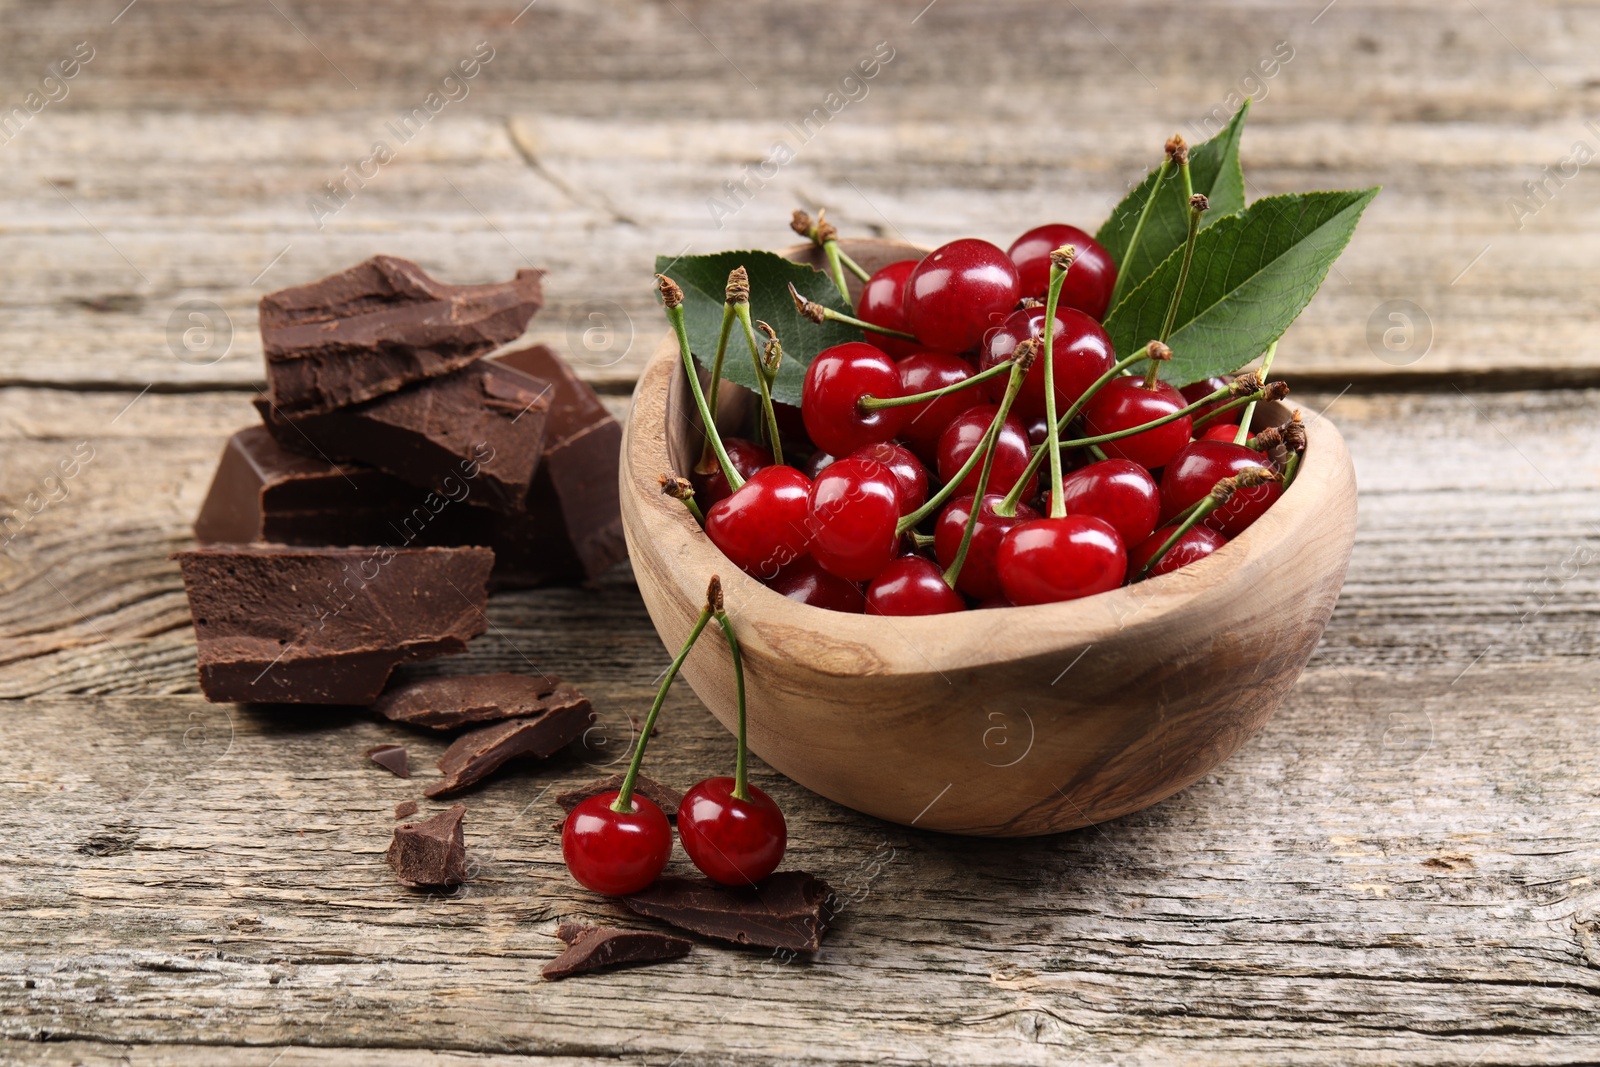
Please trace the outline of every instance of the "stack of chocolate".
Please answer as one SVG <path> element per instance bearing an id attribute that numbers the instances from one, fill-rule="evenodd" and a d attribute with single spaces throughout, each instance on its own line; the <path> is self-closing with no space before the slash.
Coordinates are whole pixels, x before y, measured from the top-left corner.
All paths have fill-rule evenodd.
<path id="1" fill-rule="evenodd" d="M 521 271 L 511 282 L 466 286 L 442 285 L 409 261 L 381 255 L 339 274 L 264 297 L 259 310 L 270 395 L 256 402 L 263 422 L 230 438 L 194 528 L 202 549 L 178 554 L 195 620 L 202 689 L 211 700 L 371 704 L 399 662 L 458 651 L 484 628 L 487 590 L 575 582 L 601 573 L 625 555 L 616 490 L 620 427 L 585 383 L 550 348 L 534 346 L 484 358 L 519 337 L 543 302 L 540 271 Z"/>

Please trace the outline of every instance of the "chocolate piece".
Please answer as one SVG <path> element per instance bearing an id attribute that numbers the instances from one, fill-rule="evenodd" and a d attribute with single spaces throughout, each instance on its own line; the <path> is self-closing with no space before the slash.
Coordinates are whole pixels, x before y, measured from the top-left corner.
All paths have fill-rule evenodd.
<path id="1" fill-rule="evenodd" d="M 395 806 L 394 813 L 394 819 L 408 818 L 416 813 L 419 808 L 418 802 L 414 800 L 407 800 L 401 802 Z"/>
<path id="2" fill-rule="evenodd" d="M 619 789 L 626 775 L 619 773 L 585 783 L 555 795 L 555 802 L 570 814 L 577 805 L 593 796 Z M 683 796 L 674 789 L 641 774 L 635 781 L 635 793 L 653 801 L 671 819 L 675 818 Z"/>
<path id="3" fill-rule="evenodd" d="M 405 823 L 395 829 L 393 840 L 385 855 L 401 884 L 415 888 L 458 885 L 466 881 L 468 876 L 462 822 L 467 809 L 464 804 L 458 804 L 422 823 Z"/>
<path id="4" fill-rule="evenodd" d="M 410 778 L 407 750 L 402 746 L 394 744 L 386 744 L 369 748 L 364 755 L 400 778 Z"/>
<path id="5" fill-rule="evenodd" d="M 345 271 L 306 285 L 271 293 L 261 300 L 259 320 L 273 402 L 284 411 L 298 414 L 324 412 L 384 395 L 411 383 L 446 374 L 519 337 L 543 302 L 541 271 L 522 270 L 512 282 L 459 286 L 437 282 L 411 261 L 379 255 Z"/>
<path id="6" fill-rule="evenodd" d="M 553 385 L 495 361 L 479 360 L 460 370 L 359 405 L 319 414 L 289 415 L 264 398 L 254 402 L 268 428 L 284 448 L 313 453 L 326 460 L 363 462 L 449 499 L 513 513 L 524 508 L 543 447 Z"/>
<path id="7" fill-rule="evenodd" d="M 754 888 L 732 888 L 706 881 L 664 876 L 642 892 L 623 898 L 628 907 L 636 912 L 700 934 L 733 943 L 804 952 L 816 952 L 832 918 L 833 890 L 825 881 L 802 871 L 775 872 Z"/>
<path id="8" fill-rule="evenodd" d="M 444 676 L 404 683 L 385 692 L 374 706 L 374 711 L 393 721 L 442 730 L 507 719 L 526 717 L 579 706 L 588 711 L 588 701 L 580 692 L 551 675 L 534 676 L 501 673 L 485 675 Z"/>
<path id="9" fill-rule="evenodd" d="M 544 967 L 541 973 L 546 980 L 557 980 L 606 968 L 650 963 L 682 958 L 692 950 L 692 942 L 658 932 L 563 924 L 556 933 L 570 947 Z"/>
<path id="10" fill-rule="evenodd" d="M 276 545 L 227 545 L 177 553 L 195 626 L 201 689 L 209 700 L 368 705 L 377 699 L 392 669 L 400 662 L 459 652 L 487 627 L 486 586 L 494 555 L 484 548 L 313 548 Z"/>
<path id="11" fill-rule="evenodd" d="M 578 581 L 601 574 L 626 556 L 618 499 L 618 469 L 622 428 L 609 414 L 593 389 L 547 346 L 536 345 L 501 354 L 493 359 L 553 384 L 544 452 L 525 511 L 528 525 L 510 535 L 507 552 L 518 549 L 520 567 L 507 569 L 528 585 Z"/>
<path id="12" fill-rule="evenodd" d="M 587 701 L 549 709 L 534 716 L 514 719 L 460 735 L 437 763 L 445 778 L 424 790 L 427 796 L 434 797 L 461 790 L 479 782 L 512 758 L 520 756 L 547 758 L 581 736 L 593 721 L 594 714 Z"/>

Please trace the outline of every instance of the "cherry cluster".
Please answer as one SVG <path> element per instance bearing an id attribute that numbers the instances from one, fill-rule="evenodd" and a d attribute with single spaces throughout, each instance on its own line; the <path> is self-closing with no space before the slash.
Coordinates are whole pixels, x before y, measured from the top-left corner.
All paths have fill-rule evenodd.
<path id="1" fill-rule="evenodd" d="M 782 348 L 764 323 L 760 349 L 748 313 L 749 286 L 742 267 L 729 278 L 723 342 L 734 320 L 743 321 L 762 385 L 762 414 L 752 437 L 721 437 L 714 426 L 722 347 L 708 388 L 701 386 L 682 326 L 681 291 L 664 276 L 659 282 L 708 434 L 692 480 L 664 475 L 664 491 L 686 501 L 715 545 L 738 567 L 789 598 L 828 609 L 884 615 L 915 615 L 1073 600 L 1177 569 L 1213 553 L 1269 509 L 1293 475 L 1306 439 L 1299 419 L 1250 435 L 1255 403 L 1288 394 L 1281 380 L 1263 384 L 1273 350 L 1257 374 L 1207 379 L 1179 389 L 1159 378 L 1172 350 L 1160 339 L 1120 358 L 1101 322 L 1111 304 L 1118 268 L 1104 248 L 1078 227 L 1056 223 L 1029 230 L 1004 250 L 982 239 L 961 239 L 868 274 L 841 252 L 833 227 L 797 212 L 795 226 L 826 251 L 840 291 L 848 299 L 842 263 L 865 283 L 851 316 L 790 293 L 802 318 L 856 324 L 866 339 L 823 349 L 807 368 L 799 410 L 773 401 L 768 391 Z"/>

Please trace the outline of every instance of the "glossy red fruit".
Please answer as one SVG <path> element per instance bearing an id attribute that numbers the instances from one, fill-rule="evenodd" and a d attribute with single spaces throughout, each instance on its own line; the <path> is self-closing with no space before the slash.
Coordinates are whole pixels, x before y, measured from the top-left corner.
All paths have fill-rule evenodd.
<path id="1" fill-rule="evenodd" d="M 678 836 L 691 861 L 709 878 L 724 885 L 745 886 L 761 881 L 776 870 L 784 854 L 787 840 L 786 819 L 771 797 L 753 785 L 747 785 L 748 801 L 733 796 L 735 780 L 729 776 L 703 780 L 685 793 L 677 815 Z"/>
<path id="2" fill-rule="evenodd" d="M 729 437 L 723 439 L 724 448 L 736 471 L 747 481 L 759 470 L 774 463 L 772 453 L 763 446 L 744 438 Z M 714 469 L 710 473 L 693 472 L 690 478 L 695 490 L 695 500 L 703 512 L 732 493 L 720 463 L 713 454 L 712 461 Z"/>
<path id="3" fill-rule="evenodd" d="M 1065 224 L 1046 224 L 1024 233 L 1009 247 L 1008 254 L 1017 268 L 1021 296 L 1045 299 L 1048 290 L 1051 252 L 1065 245 L 1073 245 L 1076 250 L 1076 257 L 1063 284 L 1058 305 L 1079 310 L 1099 321 L 1105 319 L 1118 273 L 1110 254 L 1084 230 Z"/>
<path id="4" fill-rule="evenodd" d="M 1237 423 L 1214 421 L 1204 427 L 1196 439 L 1201 440 L 1233 442 L 1237 435 L 1239 427 Z"/>
<path id="5" fill-rule="evenodd" d="M 1082 418 L 1086 436 L 1096 436 L 1128 429 L 1171 414 L 1187 406 L 1178 391 L 1166 383 L 1157 381 L 1152 388 L 1146 388 L 1142 374 L 1112 379 L 1085 404 Z M 1131 460 L 1151 470 L 1164 466 L 1190 441 L 1192 422 L 1188 415 L 1164 425 L 1099 445 L 1109 456 Z"/>
<path id="6" fill-rule="evenodd" d="M 900 540 L 896 525 L 901 515 L 898 480 L 891 468 L 871 459 L 846 458 L 829 465 L 811 486 L 809 515 L 811 554 L 822 568 L 849 581 L 868 581 L 877 576 L 894 557 Z"/>
<path id="7" fill-rule="evenodd" d="M 825 349 L 811 362 L 804 381 L 801 410 L 808 436 L 818 449 L 836 456 L 846 455 L 865 445 L 891 439 L 898 434 L 907 417 L 905 406 L 868 411 L 861 409 L 858 402 L 866 395 L 887 399 L 903 395 L 898 368 L 888 355 L 874 346 L 856 341 Z"/>
<path id="8" fill-rule="evenodd" d="M 1151 569 L 1149 577 L 1165 574 L 1210 555 L 1225 544 L 1227 539 L 1216 531 L 1196 526 L 1184 535 Z M 1178 527 L 1166 526 L 1155 530 L 1151 536 L 1134 548 L 1129 555 L 1128 574 L 1130 578 L 1136 577 L 1143 566 L 1159 549 Z"/>
<path id="9" fill-rule="evenodd" d="M 1162 522 L 1170 521 L 1208 494 L 1219 480 L 1235 475 L 1248 468 L 1269 466 L 1262 454 L 1246 447 L 1229 442 L 1195 441 L 1183 449 L 1168 465 L 1162 476 L 1160 496 Z M 1202 519 L 1200 525 L 1220 532 L 1231 540 L 1255 521 L 1283 494 L 1280 484 L 1270 482 L 1237 491 L 1229 501 Z"/>
<path id="10" fill-rule="evenodd" d="M 807 555 L 786 567 L 774 578 L 766 583 L 768 587 L 792 600 L 824 609 L 849 613 L 862 613 L 865 606 L 864 594 L 858 584 L 839 577 L 823 569 L 812 556 Z"/>
<path id="11" fill-rule="evenodd" d="M 610 896 L 623 896 L 643 890 L 659 877 L 669 860 L 672 847 L 672 830 L 663 811 L 653 802 L 635 792 L 632 798 L 632 813 L 615 812 L 610 807 L 620 794 L 614 790 L 585 799 L 568 816 L 562 830 L 562 853 L 570 874 L 587 889 Z"/>
<path id="12" fill-rule="evenodd" d="M 1179 391 L 1186 405 L 1200 401 L 1218 390 L 1229 386 L 1233 380 L 1231 376 L 1213 376 L 1185 386 Z M 1227 402 L 1229 398 L 1225 398 L 1206 405 L 1199 409 L 1191 415 L 1191 419 L 1196 421 Z"/>
<path id="13" fill-rule="evenodd" d="M 1063 502 L 1068 513 L 1089 515 L 1104 520 L 1116 530 L 1124 545 L 1141 543 L 1155 528 L 1161 512 L 1159 489 L 1154 479 L 1144 467 L 1125 459 L 1109 459 L 1088 464 L 1063 478 Z"/>
<path id="14" fill-rule="evenodd" d="M 977 394 L 984 386 L 978 384 L 933 400 L 906 406 L 907 417 L 900 434 L 918 456 L 931 464 L 935 462 L 938 438 L 952 418 L 983 398 Z M 951 354 L 924 350 L 912 353 L 898 362 L 903 395 L 912 395 L 960 383 L 971 377 L 974 368 L 965 359 Z"/>
<path id="15" fill-rule="evenodd" d="M 801 468 L 806 475 L 814 481 L 819 474 L 835 461 L 836 457 L 819 450 L 812 453 L 807 459 Z"/>
<path id="16" fill-rule="evenodd" d="M 969 408 L 954 418 L 941 436 L 937 448 L 937 470 L 942 481 L 949 482 L 978 447 L 998 411 L 998 405 L 980 404 Z M 997 440 L 995 458 L 987 490 L 1004 494 L 1010 491 L 1027 467 L 1030 457 L 1030 447 L 1023 423 L 1014 415 L 1008 414 Z M 960 491 L 975 492 L 983 461 L 981 457 L 958 487 Z M 1031 499 L 1037 484 L 1036 476 L 1020 495 L 1022 499 Z"/>
<path id="17" fill-rule="evenodd" d="M 910 332 L 906 324 L 904 291 L 906 283 L 919 261 L 908 259 L 889 264 L 872 274 L 864 286 L 862 294 L 855 307 L 855 316 L 867 323 L 904 332 Z M 914 342 L 867 330 L 864 339 L 894 357 L 899 358 L 917 351 L 921 346 Z"/>
<path id="18" fill-rule="evenodd" d="M 891 562 L 869 586 L 866 596 L 866 615 L 902 616 L 933 615 L 965 610 L 966 604 L 963 598 L 945 582 L 939 568 L 925 557 L 914 555 L 905 555 Z"/>
<path id="19" fill-rule="evenodd" d="M 910 274 L 905 287 L 905 316 L 911 332 L 928 347 L 947 352 L 964 352 L 977 346 L 987 330 L 1004 319 L 1018 303 L 1020 293 L 1016 268 L 1008 255 L 989 242 L 970 238 L 947 243 L 925 256 Z"/>
<path id="20" fill-rule="evenodd" d="M 889 469 L 895 477 L 899 491 L 902 516 L 909 514 L 926 502 L 929 490 L 929 472 L 920 459 L 904 446 L 887 442 L 867 446 L 854 452 L 849 457 L 879 464 Z"/>
<path id="21" fill-rule="evenodd" d="M 709 539 L 736 565 L 761 581 L 776 576 L 782 568 L 800 558 L 809 547 L 810 480 L 794 467 L 775 465 L 760 469 L 740 489 L 707 511 L 705 531 Z"/>
<path id="22" fill-rule="evenodd" d="M 996 566 L 996 554 L 1003 535 L 1014 526 L 1039 518 L 1039 514 L 1027 505 L 1018 504 L 1016 516 L 1008 517 L 996 515 L 993 508 L 1004 499 L 1004 494 L 991 493 L 985 495 L 968 552 L 957 580 L 958 590 L 981 601 L 1001 597 L 1003 592 Z M 941 512 L 935 526 L 935 554 L 941 567 L 948 569 L 955 559 L 972 509 L 973 495 L 968 493 L 953 498 Z"/>
<path id="23" fill-rule="evenodd" d="M 1069 308 L 1057 311 L 1052 346 L 1052 361 L 1058 417 L 1115 364 L 1112 342 L 1097 321 L 1082 312 Z M 1022 340 L 1043 338 L 1044 309 L 1018 310 L 986 336 L 979 362 L 979 370 L 989 369 L 1009 358 Z M 1013 408 L 1025 421 L 1043 415 L 1046 411 L 1042 346 L 1018 393 Z M 999 400 L 1006 387 L 1005 376 L 999 376 L 987 382 L 990 399 Z"/>
<path id="24" fill-rule="evenodd" d="M 1001 540 L 995 560 L 1005 596 L 1019 606 L 1072 600 L 1117 588 L 1123 582 L 1127 568 L 1127 554 L 1122 540 L 1108 523 L 1088 515 L 1071 515 L 1061 519 L 1042 518 L 1011 528 Z"/>

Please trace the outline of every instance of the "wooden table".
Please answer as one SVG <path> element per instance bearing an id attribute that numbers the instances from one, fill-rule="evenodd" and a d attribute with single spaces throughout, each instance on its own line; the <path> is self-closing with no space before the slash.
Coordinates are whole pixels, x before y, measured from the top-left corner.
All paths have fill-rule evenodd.
<path id="1" fill-rule="evenodd" d="M 295 0 L 193 4 L 4 4 L 0 105 L 19 105 L 81 41 L 94 53 L 0 144 L 0 515 L 27 514 L 0 556 L 0 816 L 0 1060 L 37 1063 L 480 1064 L 533 1055 L 554 1063 L 1570 1063 L 1600 1058 L 1600 770 L 1596 761 L 1600 429 L 1596 343 L 1600 181 L 1580 164 L 1600 153 L 1599 9 L 1551 2 L 897 3 L 878 5 L 541 0 L 342 4 Z M 548 268 L 551 303 L 531 332 L 569 352 L 622 412 L 632 377 L 664 328 L 648 292 L 652 254 L 788 244 L 787 212 L 824 206 L 842 228 L 932 243 L 973 232 L 1000 240 L 1049 217 L 1095 224 L 1176 128 L 1197 139 L 1210 111 L 1252 87 L 1261 95 L 1244 146 L 1253 193 L 1385 184 L 1326 289 L 1285 340 L 1279 361 L 1303 407 L 1327 411 L 1349 437 L 1362 488 L 1359 538 L 1343 599 L 1319 651 L 1283 712 L 1231 762 L 1170 802 L 1111 824 L 1027 843 L 960 840 L 874 822 L 758 771 L 791 816 L 792 862 L 832 879 L 848 903 L 822 954 L 806 964 L 704 946 L 678 964 L 550 985 L 537 979 L 559 920 L 617 915 L 563 876 L 549 793 L 616 759 L 665 659 L 624 566 L 590 588 L 496 596 L 490 632 L 437 671 L 547 668 L 587 689 L 613 732 L 606 746 L 500 776 L 467 798 L 473 882 L 449 898 L 401 890 L 381 861 L 395 803 L 421 791 L 364 761 L 361 750 L 396 733 L 360 716 L 209 705 L 198 695 L 189 614 L 174 564 L 226 434 L 248 424 L 261 373 L 254 307 L 261 294 L 384 252 L 413 257 L 451 281 L 502 279 L 524 264 Z M 673 695 L 651 763 L 679 785 L 731 762 L 732 743 L 684 688 Z M 482 41 L 494 54 L 465 85 L 440 83 Z M 894 56 L 869 80 L 840 83 L 883 40 Z M 441 745 L 413 738 L 413 764 L 428 765 Z M 418 132 L 402 144 L 389 124 L 405 112 Z M 794 158 L 763 168 L 781 138 Z M 76 454 L 75 477 L 46 480 Z"/>

